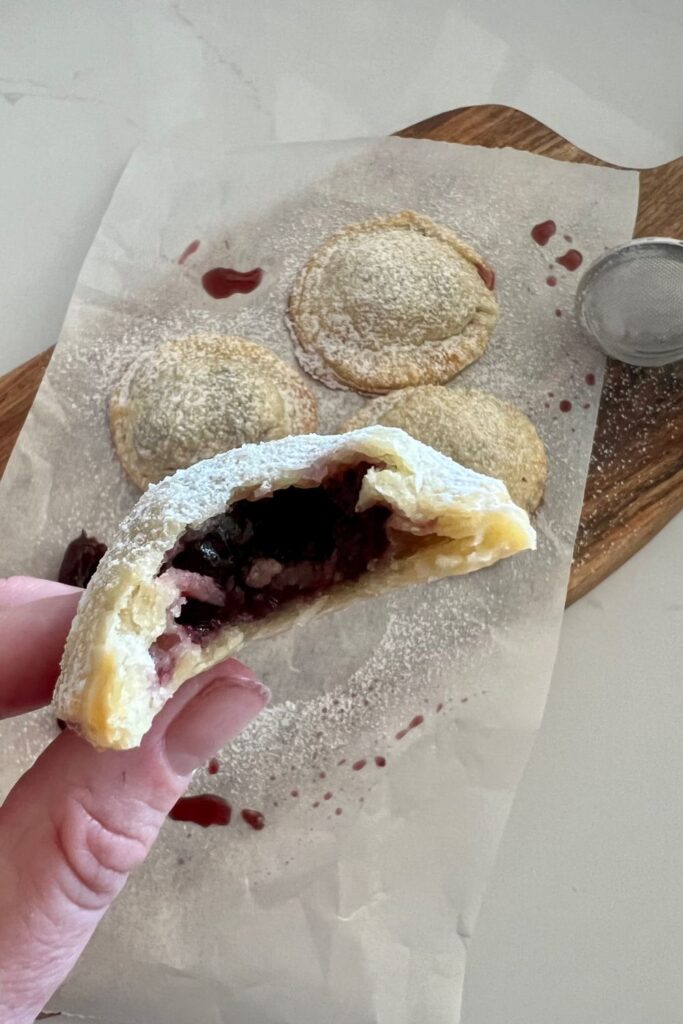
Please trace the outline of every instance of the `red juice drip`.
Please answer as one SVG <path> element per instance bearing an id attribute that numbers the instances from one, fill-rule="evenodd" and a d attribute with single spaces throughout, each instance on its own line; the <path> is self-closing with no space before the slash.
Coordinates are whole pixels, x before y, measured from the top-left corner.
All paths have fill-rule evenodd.
<path id="1" fill-rule="evenodd" d="M 560 400 L 559 407 L 560 411 L 565 413 L 571 411 L 572 407 L 572 402 L 566 399 Z"/>
<path id="2" fill-rule="evenodd" d="M 585 382 L 590 386 L 595 385 L 596 381 L 595 375 L 590 372 L 585 375 Z"/>
<path id="3" fill-rule="evenodd" d="M 211 826 L 226 826 L 230 823 L 232 811 L 231 807 L 225 799 L 215 794 L 202 794 L 200 795 L 180 798 L 169 812 L 169 817 L 173 820 L 193 823 L 205 828 Z"/>
<path id="4" fill-rule="evenodd" d="M 556 258 L 556 263 L 562 266 L 569 271 L 575 271 L 580 266 L 583 261 L 583 256 L 577 249 L 570 249 L 563 256 Z"/>
<path id="5" fill-rule="evenodd" d="M 556 233 L 557 228 L 554 220 L 547 220 L 534 226 L 531 231 L 531 237 L 539 246 L 545 246 L 551 237 Z"/>
<path id="6" fill-rule="evenodd" d="M 212 757 L 209 761 L 207 767 L 208 773 L 212 775 L 218 774 L 220 767 L 220 763 L 217 757 Z"/>
<path id="7" fill-rule="evenodd" d="M 493 291 L 495 287 L 495 281 L 496 277 L 495 272 L 492 268 L 479 264 L 475 264 L 476 268 L 479 275 L 488 290 Z"/>
<path id="8" fill-rule="evenodd" d="M 555 311 L 555 316 L 557 317 L 561 317 L 562 315 L 562 311 L 560 308 L 556 308 Z"/>
<path id="9" fill-rule="evenodd" d="M 226 298 L 236 293 L 245 294 L 254 290 L 260 283 L 264 273 L 261 268 L 256 268 L 250 271 L 242 272 L 229 268 L 217 267 L 205 273 L 202 277 L 202 285 L 205 291 L 212 297 L 216 299 Z"/>
<path id="10" fill-rule="evenodd" d="M 265 826 L 265 819 L 263 814 L 258 811 L 250 809 L 243 809 L 241 812 L 242 819 L 253 829 L 257 831 L 262 830 Z"/>
<path id="11" fill-rule="evenodd" d="M 178 265 L 183 265 L 189 257 L 195 253 L 201 245 L 200 240 L 195 239 L 187 246 L 177 261 Z"/>
<path id="12" fill-rule="evenodd" d="M 333 793 L 329 791 L 324 794 L 323 799 L 324 800 L 326 801 L 331 799 L 333 795 Z"/>
<path id="13" fill-rule="evenodd" d="M 297 789 L 293 789 L 290 793 L 291 797 L 295 798 L 299 796 L 299 792 Z"/>
<path id="14" fill-rule="evenodd" d="M 405 737 L 409 731 L 410 731 L 421 725 L 424 721 L 424 717 L 421 715 L 416 715 L 411 721 L 406 728 L 402 729 L 396 734 L 395 738 L 399 740 Z"/>
<path id="15" fill-rule="evenodd" d="M 551 275 L 546 278 L 546 282 L 549 286 L 553 287 L 556 286 L 557 282 L 557 278 L 555 276 Z"/>
<path id="16" fill-rule="evenodd" d="M 442 702 L 439 702 L 436 707 L 436 712 L 438 713 L 442 711 L 444 706 Z"/>
<path id="17" fill-rule="evenodd" d="M 352 766 L 352 770 L 356 771 L 360 771 L 365 767 L 367 762 L 364 758 L 355 762 Z"/>
<path id="18" fill-rule="evenodd" d="M 380 755 L 376 756 L 374 760 L 377 767 L 382 768 L 386 766 L 386 758 Z"/>
<path id="19" fill-rule="evenodd" d="M 341 807 L 337 807 L 335 810 L 335 815 L 339 816 L 340 815 L 343 813 Z"/>
<path id="20" fill-rule="evenodd" d="M 564 234 L 563 237 L 566 242 L 571 243 L 572 243 L 573 239 L 571 235 L 569 234 Z"/>

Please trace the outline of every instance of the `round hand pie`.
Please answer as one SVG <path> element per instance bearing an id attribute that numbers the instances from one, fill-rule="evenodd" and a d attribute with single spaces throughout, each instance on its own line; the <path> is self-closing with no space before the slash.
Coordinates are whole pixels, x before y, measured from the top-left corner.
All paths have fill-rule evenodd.
<path id="1" fill-rule="evenodd" d="M 85 592 L 66 645 L 54 701 L 57 716 L 75 725 L 94 745 L 124 749 L 139 744 L 157 712 L 184 680 L 235 653 L 246 640 L 266 636 L 289 626 L 299 618 L 412 583 L 471 572 L 536 544 L 527 514 L 511 502 L 503 483 L 467 470 L 400 431 L 378 426 L 339 436 L 309 435 L 243 447 L 197 464 L 149 488 L 122 525 Z"/>
<path id="2" fill-rule="evenodd" d="M 301 271 L 290 296 L 288 315 L 298 359 L 304 369 L 329 387 L 347 388 L 369 393 L 381 393 L 411 385 L 445 383 L 483 354 L 498 317 L 498 303 L 485 282 L 492 286 L 494 274 L 477 253 L 450 231 L 424 216 L 409 211 L 349 226 L 326 240 Z"/>
<path id="3" fill-rule="evenodd" d="M 169 341 L 140 355 L 127 370 L 110 401 L 110 427 L 116 450 L 126 472 L 141 489 L 180 469 L 246 443 L 264 441 L 314 430 L 317 424 L 317 402 L 311 391 L 298 374 L 265 348 L 239 337 L 208 335 Z"/>
<path id="4" fill-rule="evenodd" d="M 514 502 L 532 513 L 542 501 L 548 470 L 545 448 L 533 424 L 519 409 L 485 392 L 473 389 L 424 386 L 405 390 L 374 400 L 347 421 L 343 429 L 351 430 L 375 424 L 402 428 L 412 436 L 472 470 L 502 480 Z"/>

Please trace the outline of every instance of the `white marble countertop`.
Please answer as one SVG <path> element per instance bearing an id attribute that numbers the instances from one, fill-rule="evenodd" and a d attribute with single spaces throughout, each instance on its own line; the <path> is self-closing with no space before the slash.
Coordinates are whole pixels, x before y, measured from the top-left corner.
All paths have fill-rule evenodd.
<path id="1" fill-rule="evenodd" d="M 125 161 L 139 140 L 182 132 L 211 133 L 238 143 L 381 134 L 464 104 L 500 101 L 526 110 L 588 151 L 615 163 L 651 166 L 682 154 L 683 9 L 677 0 L 572 0 L 421 0 L 268 0 L 262 4 L 224 0 L 6 0 L 0 7 L 0 309 L 0 374 L 54 341 L 79 269 Z M 683 921 L 680 777 L 683 772 L 681 665 L 683 661 L 683 517 L 679 517 L 633 560 L 567 613 L 546 721 L 519 794 L 476 936 L 472 943 L 464 1016 L 465 1024 L 590 1024 L 679 1024 L 683 1005 Z"/>

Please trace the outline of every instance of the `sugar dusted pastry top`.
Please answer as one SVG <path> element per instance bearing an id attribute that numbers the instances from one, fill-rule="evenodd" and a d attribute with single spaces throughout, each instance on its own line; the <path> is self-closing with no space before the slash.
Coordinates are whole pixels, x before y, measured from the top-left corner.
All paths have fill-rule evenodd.
<path id="1" fill-rule="evenodd" d="M 168 341 L 141 354 L 128 368 L 110 400 L 110 424 L 114 444 L 126 472 L 141 489 L 182 468 L 232 448 L 314 430 L 317 424 L 317 401 L 303 379 L 275 355 L 254 342 L 234 336 L 200 335 Z"/>
<path id="2" fill-rule="evenodd" d="M 529 512 L 535 511 L 542 499 L 548 472 L 547 459 L 544 446 L 533 424 L 525 414 L 515 406 L 481 390 L 456 387 L 425 386 L 397 391 L 370 402 L 344 424 L 344 429 L 352 430 L 376 424 L 404 429 L 412 436 L 468 468 L 502 480 L 514 501 Z"/>
<path id="3" fill-rule="evenodd" d="M 359 596 L 371 596 L 403 585 L 471 572 L 536 544 L 527 514 L 511 502 L 503 483 L 465 469 L 399 430 L 376 426 L 338 436 L 299 436 L 241 448 L 196 464 L 149 488 L 123 523 L 83 597 L 66 646 L 54 702 L 55 711 L 97 746 L 123 748 L 138 745 L 157 711 L 184 680 L 234 653 L 248 639 L 265 636 L 287 627 L 301 615 L 341 606 Z M 386 549 L 355 579 L 338 578 L 326 591 L 292 600 L 258 620 L 232 621 L 198 638 L 175 620 L 188 593 L 200 593 L 209 604 L 216 601 L 214 581 L 166 569 L 174 553 L 238 507 L 251 509 L 277 491 L 293 487 L 316 491 L 349 466 L 361 471 L 361 484 L 353 516 L 378 507 L 386 510 Z M 171 657 L 160 671 L 158 654 L 171 648 Z M 276 559 L 261 559 L 260 573 L 271 564 Z"/>
<path id="4" fill-rule="evenodd" d="M 330 387 L 352 388 L 365 393 L 380 393 L 412 385 L 446 382 L 483 353 L 498 317 L 498 303 L 484 281 L 493 282 L 493 273 L 481 256 L 448 229 L 410 210 L 349 226 L 328 238 L 305 264 L 293 288 L 289 303 L 289 322 L 295 341 L 297 357 L 304 369 Z"/>

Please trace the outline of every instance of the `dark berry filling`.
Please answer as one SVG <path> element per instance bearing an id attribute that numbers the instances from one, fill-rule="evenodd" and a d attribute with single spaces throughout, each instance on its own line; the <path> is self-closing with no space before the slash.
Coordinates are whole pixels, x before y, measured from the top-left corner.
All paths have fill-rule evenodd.
<path id="1" fill-rule="evenodd" d="M 223 594 L 220 606 L 187 595 L 175 619 L 196 640 L 221 626 L 260 619 L 297 598 L 318 596 L 337 584 L 358 579 L 373 561 L 383 557 L 389 545 L 386 526 L 392 510 L 380 504 L 357 513 L 356 508 L 361 486 L 370 464 L 366 463 L 342 469 L 314 487 L 291 487 L 274 492 L 270 497 L 238 501 L 229 511 L 214 518 L 199 531 L 188 531 L 163 565 L 161 572 L 177 570 L 211 578 Z"/>
<path id="2" fill-rule="evenodd" d="M 107 549 L 106 545 L 95 538 L 87 536 L 84 530 L 80 535 L 70 542 L 65 551 L 58 575 L 58 582 L 79 587 L 86 587 L 96 570 Z"/>

